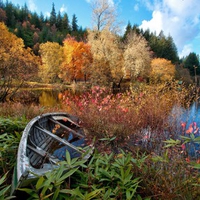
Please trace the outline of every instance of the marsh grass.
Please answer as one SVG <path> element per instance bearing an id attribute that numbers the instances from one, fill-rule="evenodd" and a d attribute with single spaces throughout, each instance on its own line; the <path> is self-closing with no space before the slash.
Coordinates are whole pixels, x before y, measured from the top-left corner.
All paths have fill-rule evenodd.
<path id="1" fill-rule="evenodd" d="M 7 103 L 0 103 L 0 116 L 7 118 L 11 117 L 17 119 L 21 119 L 26 118 L 24 119 L 29 120 L 37 116 L 47 112 L 59 111 L 62 109 L 59 107 L 52 107 L 54 108 L 40 106 L 32 104 L 23 104 L 19 102 L 13 102 L 15 103 L 9 102 L 5 102 Z"/>

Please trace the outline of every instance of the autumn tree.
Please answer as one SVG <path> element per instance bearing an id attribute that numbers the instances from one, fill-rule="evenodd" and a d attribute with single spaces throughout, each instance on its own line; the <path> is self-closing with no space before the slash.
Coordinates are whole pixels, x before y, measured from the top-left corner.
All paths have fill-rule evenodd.
<path id="1" fill-rule="evenodd" d="M 42 65 L 40 67 L 39 72 L 39 76 L 42 80 L 43 82 L 48 83 L 54 83 L 59 81 L 60 80 L 58 76 L 60 73 L 60 66 L 63 61 L 63 47 L 58 44 L 59 43 L 53 42 L 47 42 L 40 45 L 40 47 L 39 53 L 40 53 L 42 61 Z"/>
<path id="2" fill-rule="evenodd" d="M 118 29 L 117 20 L 116 22 L 117 16 L 116 9 L 115 5 L 110 2 L 112 1 L 106 0 L 93 0 L 91 6 L 92 4 L 92 17 L 93 29 L 97 31 L 101 31 L 105 29 L 107 29 L 113 32 L 114 32 L 118 31 L 119 27 Z"/>
<path id="3" fill-rule="evenodd" d="M 81 42 L 76 41 L 73 37 L 68 36 L 64 41 L 63 44 L 64 44 L 63 49 L 64 47 L 64 58 L 61 69 L 61 72 L 59 76 L 61 77 L 63 81 L 68 82 L 80 80 L 86 80 L 89 75 L 89 71 L 91 71 L 87 69 L 89 68 L 92 61 L 92 56 L 89 45 L 81 41 Z"/>
<path id="4" fill-rule="evenodd" d="M 127 36 L 126 40 L 124 43 L 124 55 L 123 53 L 124 59 L 124 63 L 125 67 L 126 77 L 131 79 L 132 81 L 136 78 L 140 76 L 148 76 L 150 68 L 151 54 L 150 49 L 147 42 L 143 36 L 139 35 L 133 31 L 131 31 Z"/>
<path id="5" fill-rule="evenodd" d="M 156 83 L 168 81 L 174 78 L 175 76 L 175 66 L 171 61 L 161 58 L 156 58 L 151 61 L 151 71 L 150 76 L 151 82 Z"/>
<path id="6" fill-rule="evenodd" d="M 122 50 L 120 47 L 119 39 L 116 35 L 105 29 L 106 30 L 100 31 L 102 32 L 94 31 L 89 31 L 88 36 L 88 41 L 91 46 L 91 49 L 93 57 L 93 63 L 91 67 L 91 81 L 96 85 L 111 85 L 111 83 L 115 84 L 120 85 L 121 82 L 124 76 L 123 59 Z"/>
<path id="7" fill-rule="evenodd" d="M 17 91 L 23 84 L 26 80 L 30 80 L 36 75 L 37 69 L 37 58 L 31 53 L 30 49 L 26 49 L 25 50 L 23 41 L 12 33 L 8 31 L 8 29 L 5 25 L 4 23 L 0 23 L 0 78 L 1 82 L 0 91 L 0 102 L 4 101 L 8 98 L 12 98 Z"/>

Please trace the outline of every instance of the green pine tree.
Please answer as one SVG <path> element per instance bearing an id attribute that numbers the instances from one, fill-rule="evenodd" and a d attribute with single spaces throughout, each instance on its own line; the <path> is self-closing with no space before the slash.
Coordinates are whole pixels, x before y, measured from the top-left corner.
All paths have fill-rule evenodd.
<path id="1" fill-rule="evenodd" d="M 56 16 L 55 6 L 53 2 L 52 6 L 52 10 L 50 14 L 50 24 L 52 27 L 55 23 L 56 25 L 56 19 L 57 21 Z"/>

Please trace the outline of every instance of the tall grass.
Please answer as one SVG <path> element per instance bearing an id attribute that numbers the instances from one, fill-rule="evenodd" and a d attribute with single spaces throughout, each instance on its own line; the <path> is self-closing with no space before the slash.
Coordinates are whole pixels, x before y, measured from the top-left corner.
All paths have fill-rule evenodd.
<path id="1" fill-rule="evenodd" d="M 20 119 L 25 118 L 29 120 L 35 117 L 44 113 L 49 112 L 58 111 L 62 109 L 58 107 L 48 108 L 50 107 L 44 107 L 32 104 L 31 105 L 27 104 L 23 104 L 19 102 L 11 103 L 13 102 L 8 102 L 4 103 L 0 103 L 0 116 L 7 118 L 11 117 L 14 118 Z"/>

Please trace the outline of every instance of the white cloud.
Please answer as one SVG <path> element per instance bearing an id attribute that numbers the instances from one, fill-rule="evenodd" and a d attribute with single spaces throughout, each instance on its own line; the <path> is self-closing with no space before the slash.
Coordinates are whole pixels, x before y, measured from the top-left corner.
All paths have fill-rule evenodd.
<path id="1" fill-rule="evenodd" d="M 138 3 L 134 5 L 134 11 L 138 11 L 139 9 L 139 4 Z"/>
<path id="2" fill-rule="evenodd" d="M 115 5 L 114 0 L 106 0 L 110 6 L 114 6 Z M 95 0 L 84 0 L 88 3 L 93 3 L 91 2 Z"/>
<path id="3" fill-rule="evenodd" d="M 67 11 L 67 7 L 65 7 L 64 3 L 60 9 L 61 14 L 62 13 Z"/>
<path id="4" fill-rule="evenodd" d="M 179 54 L 180 58 L 184 57 L 188 55 L 189 55 L 190 52 L 192 52 L 193 46 L 190 44 L 186 44 L 188 45 L 184 45 L 182 50 Z"/>
<path id="5" fill-rule="evenodd" d="M 194 40 L 197 36 L 200 30 L 200 11 L 199 0 L 146 0 L 142 0 L 142 2 L 146 7 L 150 11 L 152 11 L 152 17 L 149 21 L 145 20 L 142 23 L 140 27 L 144 29 L 144 30 L 148 28 L 153 32 L 156 31 L 157 35 L 162 29 L 166 36 L 170 34 L 172 36 L 177 47 L 180 55 L 182 55 L 189 50 L 193 51 L 192 50 L 192 46 L 184 45 L 188 44 Z"/>
<path id="6" fill-rule="evenodd" d="M 46 17 L 50 17 L 50 12 L 45 12 L 44 16 Z"/>
<path id="7" fill-rule="evenodd" d="M 31 12 L 32 11 L 33 12 L 37 10 L 37 7 L 34 1 L 35 0 L 28 0 L 28 6 Z"/>
<path id="8" fill-rule="evenodd" d="M 152 19 L 150 21 L 144 20 L 143 19 L 142 24 L 143 25 L 139 26 L 145 30 L 149 28 L 152 32 L 156 32 L 157 36 L 159 34 L 163 27 L 162 17 L 163 17 L 162 13 L 159 11 L 154 11 L 152 14 Z"/>

